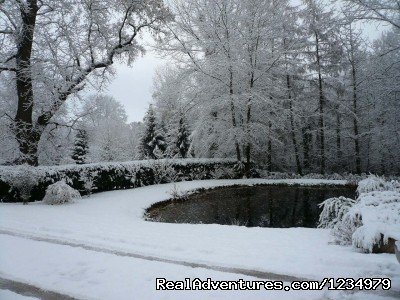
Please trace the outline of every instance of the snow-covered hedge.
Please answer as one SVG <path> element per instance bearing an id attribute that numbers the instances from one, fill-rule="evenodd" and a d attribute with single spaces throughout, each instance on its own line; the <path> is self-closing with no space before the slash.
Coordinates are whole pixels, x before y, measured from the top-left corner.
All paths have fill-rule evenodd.
<path id="1" fill-rule="evenodd" d="M 68 203 L 72 202 L 75 199 L 79 199 L 81 196 L 79 192 L 71 187 L 63 180 L 48 186 L 45 196 L 43 200 L 46 204 L 53 205 Z"/>
<path id="2" fill-rule="evenodd" d="M 118 163 L 105 163 L 81 165 L 72 165 L 48 167 L 10 166 L 0 167 L 0 201 L 7 202 L 22 202 L 42 200 L 49 185 L 62 180 L 82 194 L 132 188 L 170 182 L 210 179 L 225 179 L 241 177 L 235 170 L 236 161 L 232 160 L 206 159 L 184 159 L 180 160 L 171 160 L 137 161 Z"/>
<path id="3" fill-rule="evenodd" d="M 385 179 L 385 178 L 373 175 L 372 175 L 367 178 L 359 182 L 357 190 L 357 193 L 360 195 L 364 193 L 367 193 L 375 191 L 400 191 L 400 182 L 396 180 L 392 180 L 390 181 Z"/>
<path id="4" fill-rule="evenodd" d="M 320 227 L 326 228 L 330 228 L 335 242 L 342 245 L 351 245 L 366 252 L 386 252 L 381 249 L 394 248 L 394 240 L 400 240 L 400 185 L 398 180 L 387 181 L 383 178 L 373 176 L 359 182 L 358 191 L 359 195 L 357 200 L 353 201 L 345 198 L 335 198 L 326 200 L 323 204 L 323 211 L 320 217 Z M 390 241 L 392 245 L 388 247 Z"/>

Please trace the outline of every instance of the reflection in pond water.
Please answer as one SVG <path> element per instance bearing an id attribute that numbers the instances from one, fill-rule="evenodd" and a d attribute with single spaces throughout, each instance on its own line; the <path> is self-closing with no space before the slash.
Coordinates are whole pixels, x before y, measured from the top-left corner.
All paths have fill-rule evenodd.
<path id="1" fill-rule="evenodd" d="M 153 205 L 147 212 L 148 220 L 161 222 L 172 223 L 213 224 L 248 226 L 249 227 L 274 227 L 278 228 L 299 227 L 316 227 L 321 210 L 317 205 L 329 198 L 342 196 L 354 198 L 356 194 L 356 186 L 317 186 L 313 187 L 297 186 L 244 186 L 222 187 L 204 191 L 188 196 L 186 200 L 168 201 Z"/>

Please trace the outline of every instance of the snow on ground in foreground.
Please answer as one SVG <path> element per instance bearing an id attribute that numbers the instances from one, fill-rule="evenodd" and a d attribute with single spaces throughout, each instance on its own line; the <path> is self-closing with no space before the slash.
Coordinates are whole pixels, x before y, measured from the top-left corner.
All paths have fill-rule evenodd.
<path id="1" fill-rule="evenodd" d="M 60 206 L 49 206 L 39 203 L 27 205 L 13 204 L 0 204 L 0 229 L 59 239 L 139 254 L 150 255 L 170 259 L 278 273 L 320 280 L 325 277 L 371 277 L 376 276 L 392 278 L 395 290 L 400 290 L 400 267 L 394 255 L 384 254 L 378 255 L 358 253 L 351 248 L 329 244 L 329 230 L 298 228 L 283 229 L 263 228 L 249 228 L 232 226 L 212 225 L 169 224 L 147 222 L 143 220 L 143 211 L 153 203 L 167 199 L 174 188 L 174 184 L 168 184 L 99 194 L 78 200 L 74 203 Z M 76 280 L 84 293 L 94 291 L 99 285 L 97 279 L 101 270 L 101 265 L 105 263 L 104 271 L 109 280 L 119 282 L 119 266 L 130 265 L 130 272 L 124 271 L 131 280 L 128 285 L 134 286 L 144 293 L 154 290 L 154 277 L 159 275 L 163 277 L 181 279 L 185 276 L 208 276 L 220 278 L 243 278 L 238 276 L 197 269 L 189 269 L 182 267 L 153 263 L 150 274 L 139 275 L 151 279 L 147 283 L 136 275 L 141 273 L 149 262 L 134 261 L 114 262 L 115 257 L 109 255 L 101 263 L 91 262 L 92 266 L 85 269 L 85 261 L 94 255 L 84 254 L 84 250 L 75 249 L 77 254 L 67 256 L 83 256 L 81 260 L 74 261 L 67 273 L 72 283 L 75 278 L 85 277 L 85 281 Z M 176 189 L 183 191 L 204 187 L 238 184 L 277 183 L 291 183 L 312 184 L 329 183 L 346 184 L 342 181 L 338 182 L 322 180 L 221 180 L 176 183 Z M 40 263 L 50 268 L 59 268 L 58 264 L 64 260 L 64 255 L 57 256 L 58 251 L 45 250 L 57 245 L 45 244 L 43 251 L 49 261 Z M 9 275 L 26 281 L 40 275 L 32 273 L 36 267 L 30 267 L 29 272 L 23 271 L 29 266 L 22 264 L 20 275 L 12 273 L 13 259 L 10 263 Z M 49 269 L 47 280 L 42 278 L 44 284 L 51 283 L 59 287 L 58 292 L 63 291 L 65 281 L 61 268 L 54 279 Z M 75 290 L 74 286 L 64 292 L 71 292 Z M 16 245 L 11 245 L 10 249 L 17 249 Z M 0 272 L 6 271 L 0 267 Z"/>
<path id="2" fill-rule="evenodd" d="M 3 300 L 35 300 L 38 298 L 24 296 L 22 295 L 17 294 L 13 292 L 6 290 L 0 290 L 0 299 Z"/>
<path id="3" fill-rule="evenodd" d="M 345 295 L 349 299 L 379 299 L 378 295 L 361 293 L 363 296 L 346 295 L 340 292 L 320 291 L 268 291 L 264 290 L 256 291 L 155 291 L 156 278 L 163 277 L 169 280 L 183 280 L 187 278 L 194 278 L 218 280 L 259 280 L 255 278 L 239 275 L 219 272 L 203 269 L 197 269 L 170 264 L 95 252 L 67 246 L 56 245 L 13 237 L 0 235 L 0 243 L 2 247 L 0 259 L 0 267 L 1 271 L 30 284 L 49 290 L 53 290 L 80 299 L 215 299 L 229 298 L 236 299 L 343 299 Z M 7 296 L 1 300 L 9 299 Z M 11 261 L 8 257 L 14 257 Z"/>
<path id="4" fill-rule="evenodd" d="M 23 296 L 7 290 L 0 290 L 0 299 L 3 300 L 34 300 L 38 299 L 38 298 Z"/>

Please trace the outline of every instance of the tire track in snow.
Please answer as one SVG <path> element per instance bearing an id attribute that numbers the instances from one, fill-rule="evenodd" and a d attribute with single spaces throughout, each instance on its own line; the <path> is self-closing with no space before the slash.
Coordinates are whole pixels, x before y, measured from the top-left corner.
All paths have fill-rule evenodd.
<path id="1" fill-rule="evenodd" d="M 238 268 L 218 266 L 192 262 L 177 260 L 163 258 L 155 256 L 149 256 L 132 252 L 128 252 L 101 247 L 93 246 L 77 242 L 72 242 L 54 238 L 42 237 L 5 230 L 0 229 L 0 234 L 12 236 L 36 241 L 77 248 L 81 248 L 85 250 L 115 255 L 123 257 L 128 257 L 150 261 L 179 265 L 192 268 L 201 268 L 220 272 L 236 274 L 248 276 L 266 280 L 275 280 L 287 282 L 310 280 L 310 279 L 293 276 L 274 273 Z"/>
<path id="2" fill-rule="evenodd" d="M 23 296 L 32 297 L 44 300 L 73 300 L 78 299 L 63 294 L 51 291 L 45 290 L 29 284 L 21 282 L 0 277 L 0 289 L 4 290 L 8 290 L 15 293 Z"/>

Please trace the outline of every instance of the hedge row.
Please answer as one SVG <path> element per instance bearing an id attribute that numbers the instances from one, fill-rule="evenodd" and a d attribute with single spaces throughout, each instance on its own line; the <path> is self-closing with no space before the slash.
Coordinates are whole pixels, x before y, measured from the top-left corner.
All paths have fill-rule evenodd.
<path id="1" fill-rule="evenodd" d="M 188 160 L 170 160 L 136 161 L 121 163 L 105 163 L 81 165 L 72 165 L 49 167 L 32 167 L 28 166 L 0 167 L 0 202 L 31 202 L 43 199 L 48 186 L 60 180 L 64 180 L 83 195 L 93 193 L 139 187 L 172 182 L 213 179 L 223 179 L 238 178 L 242 175 L 235 161 L 231 160 L 201 159 L 192 159 Z"/>
<path id="2" fill-rule="evenodd" d="M 13 166 L 0 166 L 0 202 L 31 202 L 43 199 L 48 186 L 60 180 L 64 180 L 83 195 L 100 192 L 124 189 L 128 189 L 145 186 L 173 182 L 212 179 L 234 179 L 243 177 L 243 165 L 238 165 L 235 160 L 207 159 L 182 159 L 180 160 L 162 160 L 136 161 L 120 163 L 104 163 L 81 165 L 71 165 L 47 167 Z M 350 174 L 331 174 L 327 175 L 311 174 L 303 176 L 292 173 L 272 173 L 261 169 L 253 170 L 251 176 L 269 179 L 328 179 L 345 180 L 355 184 L 361 180 L 367 178 L 367 174 L 358 175 Z M 400 179 L 392 176 L 386 179 Z"/>

